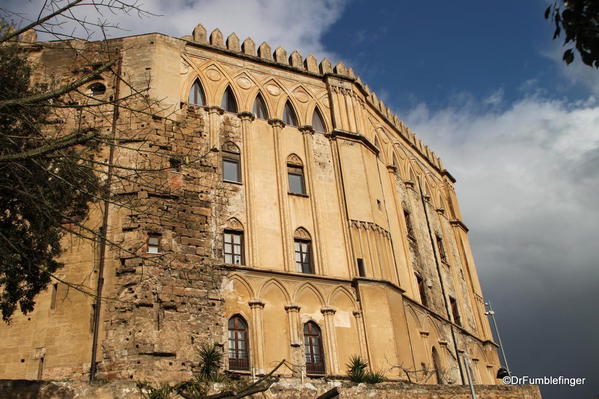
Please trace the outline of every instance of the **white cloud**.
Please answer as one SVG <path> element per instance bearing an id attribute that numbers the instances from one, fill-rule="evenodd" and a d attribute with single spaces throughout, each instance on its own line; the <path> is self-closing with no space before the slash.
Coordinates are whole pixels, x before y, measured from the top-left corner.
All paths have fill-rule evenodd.
<path id="1" fill-rule="evenodd" d="M 321 40 L 323 35 L 341 15 L 348 0 L 215 0 L 142 0 L 142 9 L 162 16 L 147 16 L 141 19 L 134 14 L 128 15 L 121 13 L 104 13 L 103 18 L 121 27 L 127 31 L 111 31 L 113 37 L 152 32 L 158 32 L 178 37 L 191 34 L 194 27 L 199 23 L 203 24 L 209 32 L 218 27 L 225 37 L 234 31 L 242 41 L 249 36 L 259 45 L 263 41 L 267 41 L 273 49 L 280 44 L 290 52 L 296 49 L 304 56 L 313 53 L 318 56 L 331 56 L 324 47 Z M 34 0 L 23 4 L 23 0 L 8 0 L 2 7 L 18 11 L 30 17 L 38 14 L 41 0 Z M 78 15 L 94 20 L 99 16 L 91 7 L 78 9 Z M 73 25 L 66 25 L 67 31 Z M 95 34 L 94 39 L 102 38 Z"/>

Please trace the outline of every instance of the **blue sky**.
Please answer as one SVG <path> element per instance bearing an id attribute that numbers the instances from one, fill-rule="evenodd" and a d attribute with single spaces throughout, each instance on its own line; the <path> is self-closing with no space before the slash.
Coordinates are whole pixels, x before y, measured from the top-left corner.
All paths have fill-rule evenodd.
<path id="1" fill-rule="evenodd" d="M 552 41 L 552 26 L 542 17 L 547 0 L 461 1 L 420 2 L 401 0 L 376 1 L 368 0 L 143 0 L 146 9 L 163 16 L 143 19 L 115 14 L 108 17 L 128 30 L 112 32 L 112 37 L 154 31 L 176 36 L 188 35 L 198 22 L 210 29 L 220 28 L 225 36 L 235 31 L 242 40 L 249 35 L 257 42 L 268 41 L 273 49 L 279 44 L 289 50 L 345 62 L 440 156 L 457 180 L 457 189 L 465 223 L 469 226 L 472 246 L 486 297 L 493 301 L 511 368 L 515 375 L 587 377 L 584 387 L 542 386 L 544 399 L 599 397 L 599 313 L 596 308 L 599 301 L 599 210 L 599 71 L 577 64 L 566 66 L 561 61 L 560 41 Z M 1 6 L 35 16 L 41 1 L 5 0 Z M 80 14 L 95 15 L 88 8 Z"/>

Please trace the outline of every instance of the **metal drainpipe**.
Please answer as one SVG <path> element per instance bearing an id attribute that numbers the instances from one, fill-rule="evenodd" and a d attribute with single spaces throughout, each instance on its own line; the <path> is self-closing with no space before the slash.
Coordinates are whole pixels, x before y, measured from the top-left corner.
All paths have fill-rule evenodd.
<path id="1" fill-rule="evenodd" d="M 122 68 L 122 58 L 119 54 L 119 59 L 117 69 L 117 74 L 114 81 L 115 86 L 112 123 L 111 128 L 111 143 L 109 151 L 105 196 L 102 225 L 100 229 L 100 237 L 98 275 L 96 290 L 96 298 L 94 312 L 92 347 L 90 370 L 89 381 L 91 382 L 95 380 L 97 369 L 96 360 L 101 308 L 101 301 L 104 279 L 104 270 L 106 254 L 106 242 L 108 222 L 108 215 L 110 203 L 108 199 L 113 173 L 113 165 L 115 148 L 112 142 L 116 134 L 117 121 L 119 117 L 119 109 L 118 104 L 120 89 L 120 79 Z"/>
<path id="2" fill-rule="evenodd" d="M 448 319 L 451 322 L 450 310 L 449 305 L 447 298 L 442 276 L 439 263 L 437 257 L 437 252 L 430 224 L 429 218 L 420 180 L 418 178 L 418 185 L 420 197 L 422 203 L 428 230 L 430 240 L 433 251 L 433 255 L 439 278 L 443 297 Z M 450 322 L 450 327 L 451 332 L 454 345 L 454 349 L 456 354 L 456 358 L 458 363 L 462 384 L 466 383 L 461 365 L 459 353 L 457 345 L 453 323 Z"/>

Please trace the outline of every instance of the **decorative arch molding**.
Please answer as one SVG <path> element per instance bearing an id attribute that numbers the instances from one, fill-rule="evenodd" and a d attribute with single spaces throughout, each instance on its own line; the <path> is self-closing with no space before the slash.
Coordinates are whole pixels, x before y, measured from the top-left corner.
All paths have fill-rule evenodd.
<path id="1" fill-rule="evenodd" d="M 298 227 L 294 232 L 294 238 L 296 239 L 307 240 L 311 240 L 311 236 L 309 232 L 304 228 L 302 227 Z"/>
<path id="2" fill-rule="evenodd" d="M 408 305 L 407 308 L 408 311 L 407 314 L 409 316 L 413 319 L 418 329 L 421 330 L 423 329 L 423 325 L 420 319 L 420 317 L 417 311 L 410 305 Z"/>
<path id="3" fill-rule="evenodd" d="M 242 154 L 238 145 L 231 141 L 228 141 L 224 143 L 223 144 L 221 147 L 222 150 L 227 152 L 237 154 Z"/>
<path id="4" fill-rule="evenodd" d="M 231 112 L 235 113 L 239 112 L 239 106 L 240 102 L 238 96 L 230 83 L 223 90 L 221 95 L 221 99 L 219 103 L 220 107 L 224 109 L 227 112 Z"/>
<path id="5" fill-rule="evenodd" d="M 336 299 L 341 295 L 345 296 L 351 301 L 353 308 L 353 310 L 358 310 L 356 299 L 353 294 L 344 287 L 342 286 L 338 286 L 332 291 L 328 297 L 328 298 L 327 302 L 329 306 L 333 306 L 335 302 Z"/>
<path id="6" fill-rule="evenodd" d="M 297 154 L 293 153 L 287 157 L 287 164 L 289 164 L 300 167 L 303 167 L 303 163 L 301 159 Z"/>
<path id="7" fill-rule="evenodd" d="M 280 115 L 280 119 L 282 119 L 288 126 L 292 126 L 299 127 L 302 123 L 299 118 L 298 108 L 293 102 L 290 96 L 284 101 L 282 101 L 280 107 L 278 111 L 274 116 L 275 118 Z M 294 124 L 290 122 L 296 122 Z M 295 121 L 292 119 L 295 118 Z"/>
<path id="8" fill-rule="evenodd" d="M 245 287 L 249 294 L 250 294 L 250 298 L 247 298 L 251 301 L 256 299 L 255 292 L 254 290 L 249 283 L 249 282 L 239 275 L 238 274 L 234 274 L 228 277 L 229 280 L 240 284 Z"/>
<path id="9" fill-rule="evenodd" d="M 291 297 L 286 287 L 276 279 L 272 278 L 263 283 L 258 292 L 258 298 L 263 300 L 264 297 L 268 290 L 269 289 L 274 286 L 280 290 L 284 296 L 288 305 L 292 304 Z"/>
<path id="10" fill-rule="evenodd" d="M 297 288 L 293 295 L 293 303 L 297 303 L 301 306 L 297 301 L 306 290 L 310 291 L 316 296 L 320 303 L 321 307 L 325 306 L 325 301 L 324 297 L 320 291 L 312 284 L 308 282 L 306 282 Z"/>
<path id="11" fill-rule="evenodd" d="M 225 224 L 225 228 L 233 230 L 243 231 L 244 229 L 243 225 L 237 218 L 233 217 L 230 217 Z"/>

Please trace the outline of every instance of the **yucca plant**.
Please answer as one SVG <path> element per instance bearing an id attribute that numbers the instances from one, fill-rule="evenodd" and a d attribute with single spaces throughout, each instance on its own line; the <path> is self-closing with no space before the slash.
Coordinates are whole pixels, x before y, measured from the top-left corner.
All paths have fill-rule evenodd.
<path id="1" fill-rule="evenodd" d="M 374 384 L 382 382 L 385 380 L 384 374 L 379 371 L 375 371 L 367 370 L 368 364 L 367 362 L 363 360 L 360 356 L 355 355 L 350 358 L 350 360 L 347 365 L 348 371 L 348 375 L 351 381 L 355 383 L 363 383 Z"/>
<path id="2" fill-rule="evenodd" d="M 213 344 L 212 345 L 204 344 L 199 349 L 200 362 L 199 369 L 199 378 L 206 381 L 218 382 L 222 379 L 219 373 L 221 367 L 223 354 L 217 346 Z"/>

